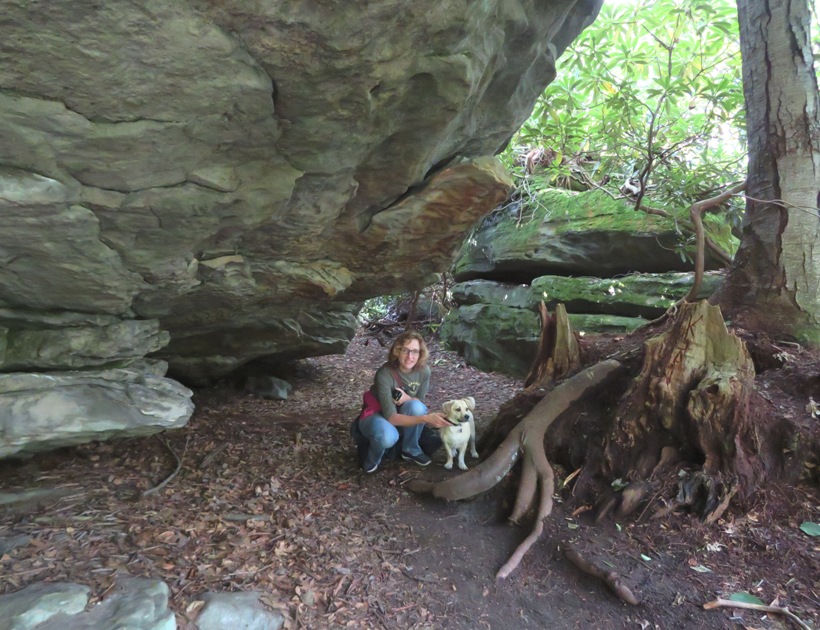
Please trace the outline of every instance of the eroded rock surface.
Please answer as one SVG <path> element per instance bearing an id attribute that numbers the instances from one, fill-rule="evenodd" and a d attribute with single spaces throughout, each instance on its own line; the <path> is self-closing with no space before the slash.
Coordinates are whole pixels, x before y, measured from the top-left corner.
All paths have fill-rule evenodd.
<path id="1" fill-rule="evenodd" d="M 146 435 L 160 431 L 184 426 L 193 412 L 192 391 L 173 380 L 127 368 L 117 370 L 35 373 L 20 373 L 0 374 L 0 457 L 82 443 L 98 439 Z"/>

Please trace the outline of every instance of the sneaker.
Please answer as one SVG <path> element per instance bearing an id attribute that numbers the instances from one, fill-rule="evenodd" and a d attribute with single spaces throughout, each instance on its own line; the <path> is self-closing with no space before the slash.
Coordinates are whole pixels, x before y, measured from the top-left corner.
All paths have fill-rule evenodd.
<path id="1" fill-rule="evenodd" d="M 370 469 L 368 469 L 363 466 L 363 469 L 366 474 L 370 474 L 375 472 L 378 468 L 379 464 L 375 463 Z"/>
<path id="2" fill-rule="evenodd" d="M 429 465 L 432 461 L 430 457 L 423 453 L 423 452 L 417 455 L 413 455 L 402 452 L 401 456 L 403 460 L 411 461 L 421 466 L 425 466 Z"/>

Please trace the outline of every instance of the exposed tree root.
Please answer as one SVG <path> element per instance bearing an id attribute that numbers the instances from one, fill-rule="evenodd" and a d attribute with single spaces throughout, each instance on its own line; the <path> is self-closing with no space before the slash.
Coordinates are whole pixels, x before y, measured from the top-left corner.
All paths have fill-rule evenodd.
<path id="1" fill-rule="evenodd" d="M 609 571 L 582 557 L 580 553 L 571 546 L 567 546 L 565 553 L 566 558 L 582 571 L 600 579 L 605 582 L 614 593 L 621 599 L 627 603 L 634 605 L 639 604 L 639 601 L 629 588 L 623 584 L 620 577 L 613 571 Z"/>
<path id="2" fill-rule="evenodd" d="M 522 478 L 519 487 L 519 499 L 523 499 L 520 503 L 517 501 L 515 512 L 510 518 L 511 522 L 517 523 L 524 513 L 521 506 L 532 504 L 535 492 L 535 478 L 539 482 L 540 490 L 539 506 L 532 531 L 518 547 L 509 559 L 499 570 L 496 575 L 497 580 L 506 578 L 518 565 L 526 553 L 542 534 L 543 530 L 543 521 L 551 512 L 553 505 L 552 497 L 554 490 L 554 474 L 545 454 L 543 444 L 543 436 L 544 430 L 535 432 L 541 434 L 538 444 L 526 449 L 526 437 L 524 438 L 525 448 L 525 461 L 530 461 L 535 474 L 526 479 Z"/>
<path id="3" fill-rule="evenodd" d="M 489 458 L 468 472 L 445 481 L 434 483 L 417 480 L 410 481 L 406 486 L 412 491 L 431 494 L 449 501 L 469 498 L 488 490 L 501 481 L 512 468 L 519 457 L 523 455 L 524 465 L 517 498 L 511 521 L 516 522 L 525 515 L 535 501 L 536 492 L 540 486 L 538 507 L 532 532 L 521 544 L 508 561 L 498 572 L 497 577 L 502 578 L 508 576 L 543 531 L 543 519 L 551 513 L 554 487 L 554 477 L 544 449 L 544 436 L 551 423 L 576 400 L 594 388 L 604 383 L 619 370 L 622 364 L 613 360 L 607 360 L 590 367 L 561 383 L 541 400 L 518 424 Z"/>

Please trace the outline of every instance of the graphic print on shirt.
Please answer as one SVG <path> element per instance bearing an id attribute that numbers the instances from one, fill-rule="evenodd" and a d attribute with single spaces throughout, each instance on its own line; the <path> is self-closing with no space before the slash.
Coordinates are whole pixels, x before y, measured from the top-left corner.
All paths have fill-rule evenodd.
<path id="1" fill-rule="evenodd" d="M 403 388 L 408 395 L 412 397 L 415 397 L 420 387 L 421 383 L 416 376 L 416 379 L 409 382 L 402 380 Z"/>

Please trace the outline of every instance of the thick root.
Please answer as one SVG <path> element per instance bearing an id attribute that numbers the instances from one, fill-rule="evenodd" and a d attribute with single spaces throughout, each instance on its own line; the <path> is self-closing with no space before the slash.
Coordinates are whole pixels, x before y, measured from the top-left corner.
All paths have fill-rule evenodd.
<path id="1" fill-rule="evenodd" d="M 514 524 L 518 524 L 521 519 L 531 508 L 534 501 L 538 482 L 536 469 L 530 458 L 524 458 L 519 483 L 517 496 L 514 508 L 508 520 Z"/>
<path id="2" fill-rule="evenodd" d="M 615 594 L 624 601 L 632 605 L 638 605 L 639 601 L 629 588 L 623 583 L 618 575 L 613 571 L 609 571 L 583 558 L 579 552 L 570 546 L 565 550 L 565 556 L 577 567 L 584 572 L 594 576 L 604 581 Z"/>
<path id="3" fill-rule="evenodd" d="M 429 493 L 449 501 L 466 499 L 477 495 L 490 489 L 500 482 L 512 468 L 523 450 L 523 442 L 526 436 L 543 435 L 554 420 L 579 398 L 594 388 L 603 384 L 621 368 L 621 364 L 613 360 L 607 360 L 590 367 L 561 383 L 541 400 L 535 406 L 508 435 L 502 443 L 489 458 L 467 472 L 438 483 L 409 482 L 406 486 L 410 490 L 422 493 Z M 543 438 L 540 442 L 540 447 L 543 452 Z"/>
<path id="4" fill-rule="evenodd" d="M 576 400 L 593 389 L 601 385 L 620 370 L 622 364 L 613 360 L 607 360 L 590 367 L 562 383 L 546 396 L 527 414 L 489 458 L 468 472 L 440 483 L 418 482 L 409 482 L 406 487 L 417 492 L 430 493 L 437 497 L 452 500 L 465 499 L 490 489 L 508 473 L 520 455 L 525 456 L 525 466 L 513 516 L 517 522 L 528 511 L 533 501 L 536 481 L 540 490 L 538 509 L 532 531 L 498 572 L 496 578 L 505 578 L 516 568 L 525 554 L 543 533 L 543 520 L 551 513 L 553 502 L 554 474 L 544 451 L 544 436 L 551 423 Z"/>
<path id="5" fill-rule="evenodd" d="M 537 475 L 540 492 L 539 508 L 532 531 L 518 547 L 507 562 L 499 570 L 496 575 L 497 580 L 506 578 L 519 564 L 528 550 L 540 537 L 543 531 L 543 521 L 551 512 L 553 505 L 552 497 L 554 490 L 554 474 L 544 451 L 543 442 L 543 433 L 532 436 L 532 440 L 525 440 L 526 455 L 532 469 Z"/>

